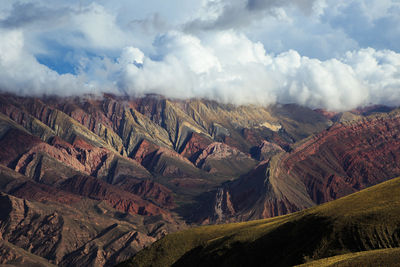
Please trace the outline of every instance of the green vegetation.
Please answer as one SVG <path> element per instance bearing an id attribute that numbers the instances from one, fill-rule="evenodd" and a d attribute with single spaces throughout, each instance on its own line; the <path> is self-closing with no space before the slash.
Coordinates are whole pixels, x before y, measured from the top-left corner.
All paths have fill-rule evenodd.
<path id="1" fill-rule="evenodd" d="M 121 266 L 254 266 L 262 264 L 273 266 L 290 266 L 309 262 L 342 254 L 338 259 L 357 261 L 362 258 L 366 264 L 375 257 L 371 254 L 364 254 L 359 257 L 354 253 L 362 251 L 370 251 L 378 253 L 390 263 L 391 256 L 375 250 L 396 247 L 400 247 L 400 178 L 397 178 L 329 203 L 303 211 L 284 216 L 263 220 L 223 225 L 205 226 L 171 234 L 136 255 L 130 262 L 126 262 Z M 389 253 L 395 255 L 398 253 Z"/>
<path id="2" fill-rule="evenodd" d="M 382 249 L 367 251 L 346 254 L 332 257 L 310 262 L 299 266 L 303 267 L 352 267 L 357 266 L 364 267 L 387 266 L 397 266 L 400 261 L 400 248 L 390 248 L 386 249 Z"/>

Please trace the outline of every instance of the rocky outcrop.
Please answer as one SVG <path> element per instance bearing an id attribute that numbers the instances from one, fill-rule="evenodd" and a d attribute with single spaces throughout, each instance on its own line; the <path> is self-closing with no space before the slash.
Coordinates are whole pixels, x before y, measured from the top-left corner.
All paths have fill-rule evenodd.
<path id="1" fill-rule="evenodd" d="M 284 151 L 279 145 L 263 140 L 253 151 L 253 157 L 261 161 L 267 161 L 273 156 L 281 152 L 285 152 Z"/>
<path id="2" fill-rule="evenodd" d="M 137 162 L 131 159 L 124 158 L 104 148 L 96 147 L 77 137 L 71 144 L 56 136 L 50 139 L 48 143 L 43 142 L 37 137 L 31 135 L 22 129 L 10 127 L 0 140 L 0 144 L 3 148 L 0 152 L 0 163 L 11 168 L 36 180 L 51 184 L 70 177 L 79 173 L 98 177 L 111 183 L 120 181 L 128 177 L 147 178 L 151 176 L 146 169 Z"/>
<path id="3" fill-rule="evenodd" d="M 197 133 L 193 132 L 193 134 L 192 132 L 183 146 L 181 151 L 180 154 L 187 158 L 193 162 L 194 162 L 201 152 L 209 146 L 212 142 L 211 140 Z"/>
<path id="4" fill-rule="evenodd" d="M 44 208 L 43 210 L 36 209 L 28 202 L 24 200 L 15 198 L 7 195 L 1 194 L 0 197 L 0 204 L 2 212 L 2 215 L 0 219 L 0 226 L 2 237 L 5 240 L 32 253 L 48 259 L 53 262 L 58 262 L 62 256 L 56 252 L 60 244 L 60 240 L 64 223 L 62 216 L 55 212 L 46 212 Z"/>
<path id="5" fill-rule="evenodd" d="M 198 217 L 194 219 L 195 221 L 220 223 L 221 222 L 247 221 L 252 219 L 267 218 L 282 215 L 311 207 L 314 203 L 307 194 L 304 185 L 294 180 L 287 180 L 281 183 L 270 176 L 271 167 L 269 162 L 265 161 L 260 163 L 259 165 L 247 174 L 236 180 L 227 184 L 217 190 L 211 206 L 208 210 L 201 214 L 212 214 L 207 217 Z"/>
<path id="6" fill-rule="evenodd" d="M 159 147 L 153 144 L 146 140 L 143 140 L 138 147 L 132 157 L 139 162 L 149 170 L 157 175 L 167 176 L 188 177 L 200 175 L 200 171 L 186 158 L 174 151 L 170 149 L 163 147 Z"/>
<path id="7" fill-rule="evenodd" d="M 195 162 L 196 166 L 210 173 L 218 173 L 226 175 L 239 176 L 244 173 L 248 171 L 257 164 L 256 162 L 244 153 L 223 143 L 215 142 L 207 147 L 198 157 Z"/>
<path id="8" fill-rule="evenodd" d="M 132 231 L 126 232 L 123 226 L 115 224 L 107 228 L 98 236 L 94 240 L 90 241 L 77 250 L 67 255 L 59 264 L 59 266 L 75 266 L 80 265 L 96 267 L 97 266 L 112 266 L 120 262 L 127 260 L 132 251 L 138 251 L 157 240 L 156 238 L 148 236 L 136 231 Z"/>
<path id="9" fill-rule="evenodd" d="M 131 157 L 134 159 L 138 162 L 145 166 L 146 166 L 151 159 L 159 148 L 160 147 L 152 143 L 145 139 L 143 139 L 140 143 L 138 147 L 136 149 L 133 156 Z"/>
<path id="10" fill-rule="evenodd" d="M 0 95 L 0 111 L 22 126 L 33 134 L 41 138 L 45 141 L 49 140 L 47 137 L 49 131 L 58 136 L 69 143 L 72 143 L 75 138 L 79 137 L 89 143 L 97 147 L 105 147 L 113 151 L 118 151 L 118 149 L 108 144 L 108 141 L 103 139 L 75 120 L 63 112 L 54 107 L 45 103 L 46 100 L 53 104 L 53 99 L 23 98 L 21 97 Z M 31 124 L 34 122 L 38 122 L 33 125 Z"/>
<path id="11" fill-rule="evenodd" d="M 50 144 L 43 142 L 38 138 L 18 129 L 13 128 L 6 133 L 0 141 L 0 143 L 3 149 L 0 153 L 0 162 L 4 165 L 8 166 L 19 172 L 40 181 L 49 171 L 54 171 L 54 174 L 58 173 L 57 179 L 51 179 L 54 181 L 67 178 L 69 175 L 74 174 L 74 171 L 89 174 L 93 174 L 111 153 L 105 149 L 92 147 L 88 150 L 78 146 L 74 146 L 63 141 L 55 136 Z M 45 160 L 48 164 L 42 164 Z"/>

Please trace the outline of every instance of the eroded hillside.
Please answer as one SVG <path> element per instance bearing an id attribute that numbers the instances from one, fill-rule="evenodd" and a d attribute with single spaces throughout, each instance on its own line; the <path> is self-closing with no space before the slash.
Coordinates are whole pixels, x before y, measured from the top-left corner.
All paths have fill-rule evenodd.
<path id="1" fill-rule="evenodd" d="M 169 233 L 188 227 L 188 223 L 197 224 L 264 218 L 292 212 L 343 196 L 382 181 L 380 173 L 384 172 L 386 179 L 398 175 L 397 137 L 398 114 L 394 111 L 388 115 L 389 110 L 368 117 L 362 111 L 352 112 L 353 116 L 315 111 L 295 105 L 257 106 L 235 106 L 207 100 L 173 100 L 154 95 L 138 98 L 118 97 L 111 95 L 61 98 L 57 97 L 23 97 L 7 94 L 0 94 L 0 186 L 3 211 L 0 220 L 2 246 L 9 256 L 0 257 L 1 263 L 20 262 L 29 255 L 37 255 L 44 263 L 69 266 L 83 263 L 88 266 L 111 265 L 130 258 L 143 248 Z M 38 242 L 45 236 L 50 236 L 48 242 Z M 389 168 L 389 161 L 397 162 Z"/>

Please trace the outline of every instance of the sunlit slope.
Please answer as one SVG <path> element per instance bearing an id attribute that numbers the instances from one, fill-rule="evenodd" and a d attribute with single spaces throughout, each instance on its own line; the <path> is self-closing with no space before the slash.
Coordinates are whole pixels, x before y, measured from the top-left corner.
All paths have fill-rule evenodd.
<path id="1" fill-rule="evenodd" d="M 398 266 L 400 262 L 400 248 L 388 248 L 386 249 L 381 249 L 351 253 L 336 256 L 313 261 L 300 265 L 298 266 L 305 267 L 349 267 L 360 266 L 364 267 L 387 266 Z"/>
<path id="2" fill-rule="evenodd" d="M 256 266 L 261 263 L 273 266 L 289 266 L 338 255 L 386 248 L 399 247 L 400 241 L 400 178 L 396 178 L 332 202 L 290 215 L 263 220 L 232 224 L 200 227 L 168 235 L 164 238 L 136 255 L 127 266 Z"/>

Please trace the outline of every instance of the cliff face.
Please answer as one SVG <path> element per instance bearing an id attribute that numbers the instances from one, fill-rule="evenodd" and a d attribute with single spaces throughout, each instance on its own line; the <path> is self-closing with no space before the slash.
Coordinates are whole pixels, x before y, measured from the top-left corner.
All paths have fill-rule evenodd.
<path id="1" fill-rule="evenodd" d="M 40 264 L 55 264 L 69 266 L 80 264 L 98 266 L 114 264 L 132 255 L 145 246 L 168 233 L 185 227 L 185 221 L 200 223 L 235 221 L 268 217 L 292 212 L 343 196 L 399 174 L 398 145 L 397 141 L 399 120 L 396 111 L 377 109 L 356 110 L 350 113 L 332 114 L 292 105 L 280 105 L 268 107 L 228 105 L 206 100 L 170 100 L 157 95 L 138 98 L 119 97 L 111 95 L 61 98 L 57 97 L 22 97 L 0 93 L 0 189 L 4 202 L 4 212 L 0 214 L 2 226 L 2 247 L 10 258 L 33 254 L 40 256 Z M 31 231 L 51 236 L 48 246 L 40 247 Z M 365 116 L 375 111 L 384 111 L 383 115 Z M 20 239 L 12 238 L 13 231 L 20 233 Z M 12 248 L 21 248 L 15 252 L 11 253 Z M 6 258 L 0 258 L 0 262 L 7 262 Z"/>

